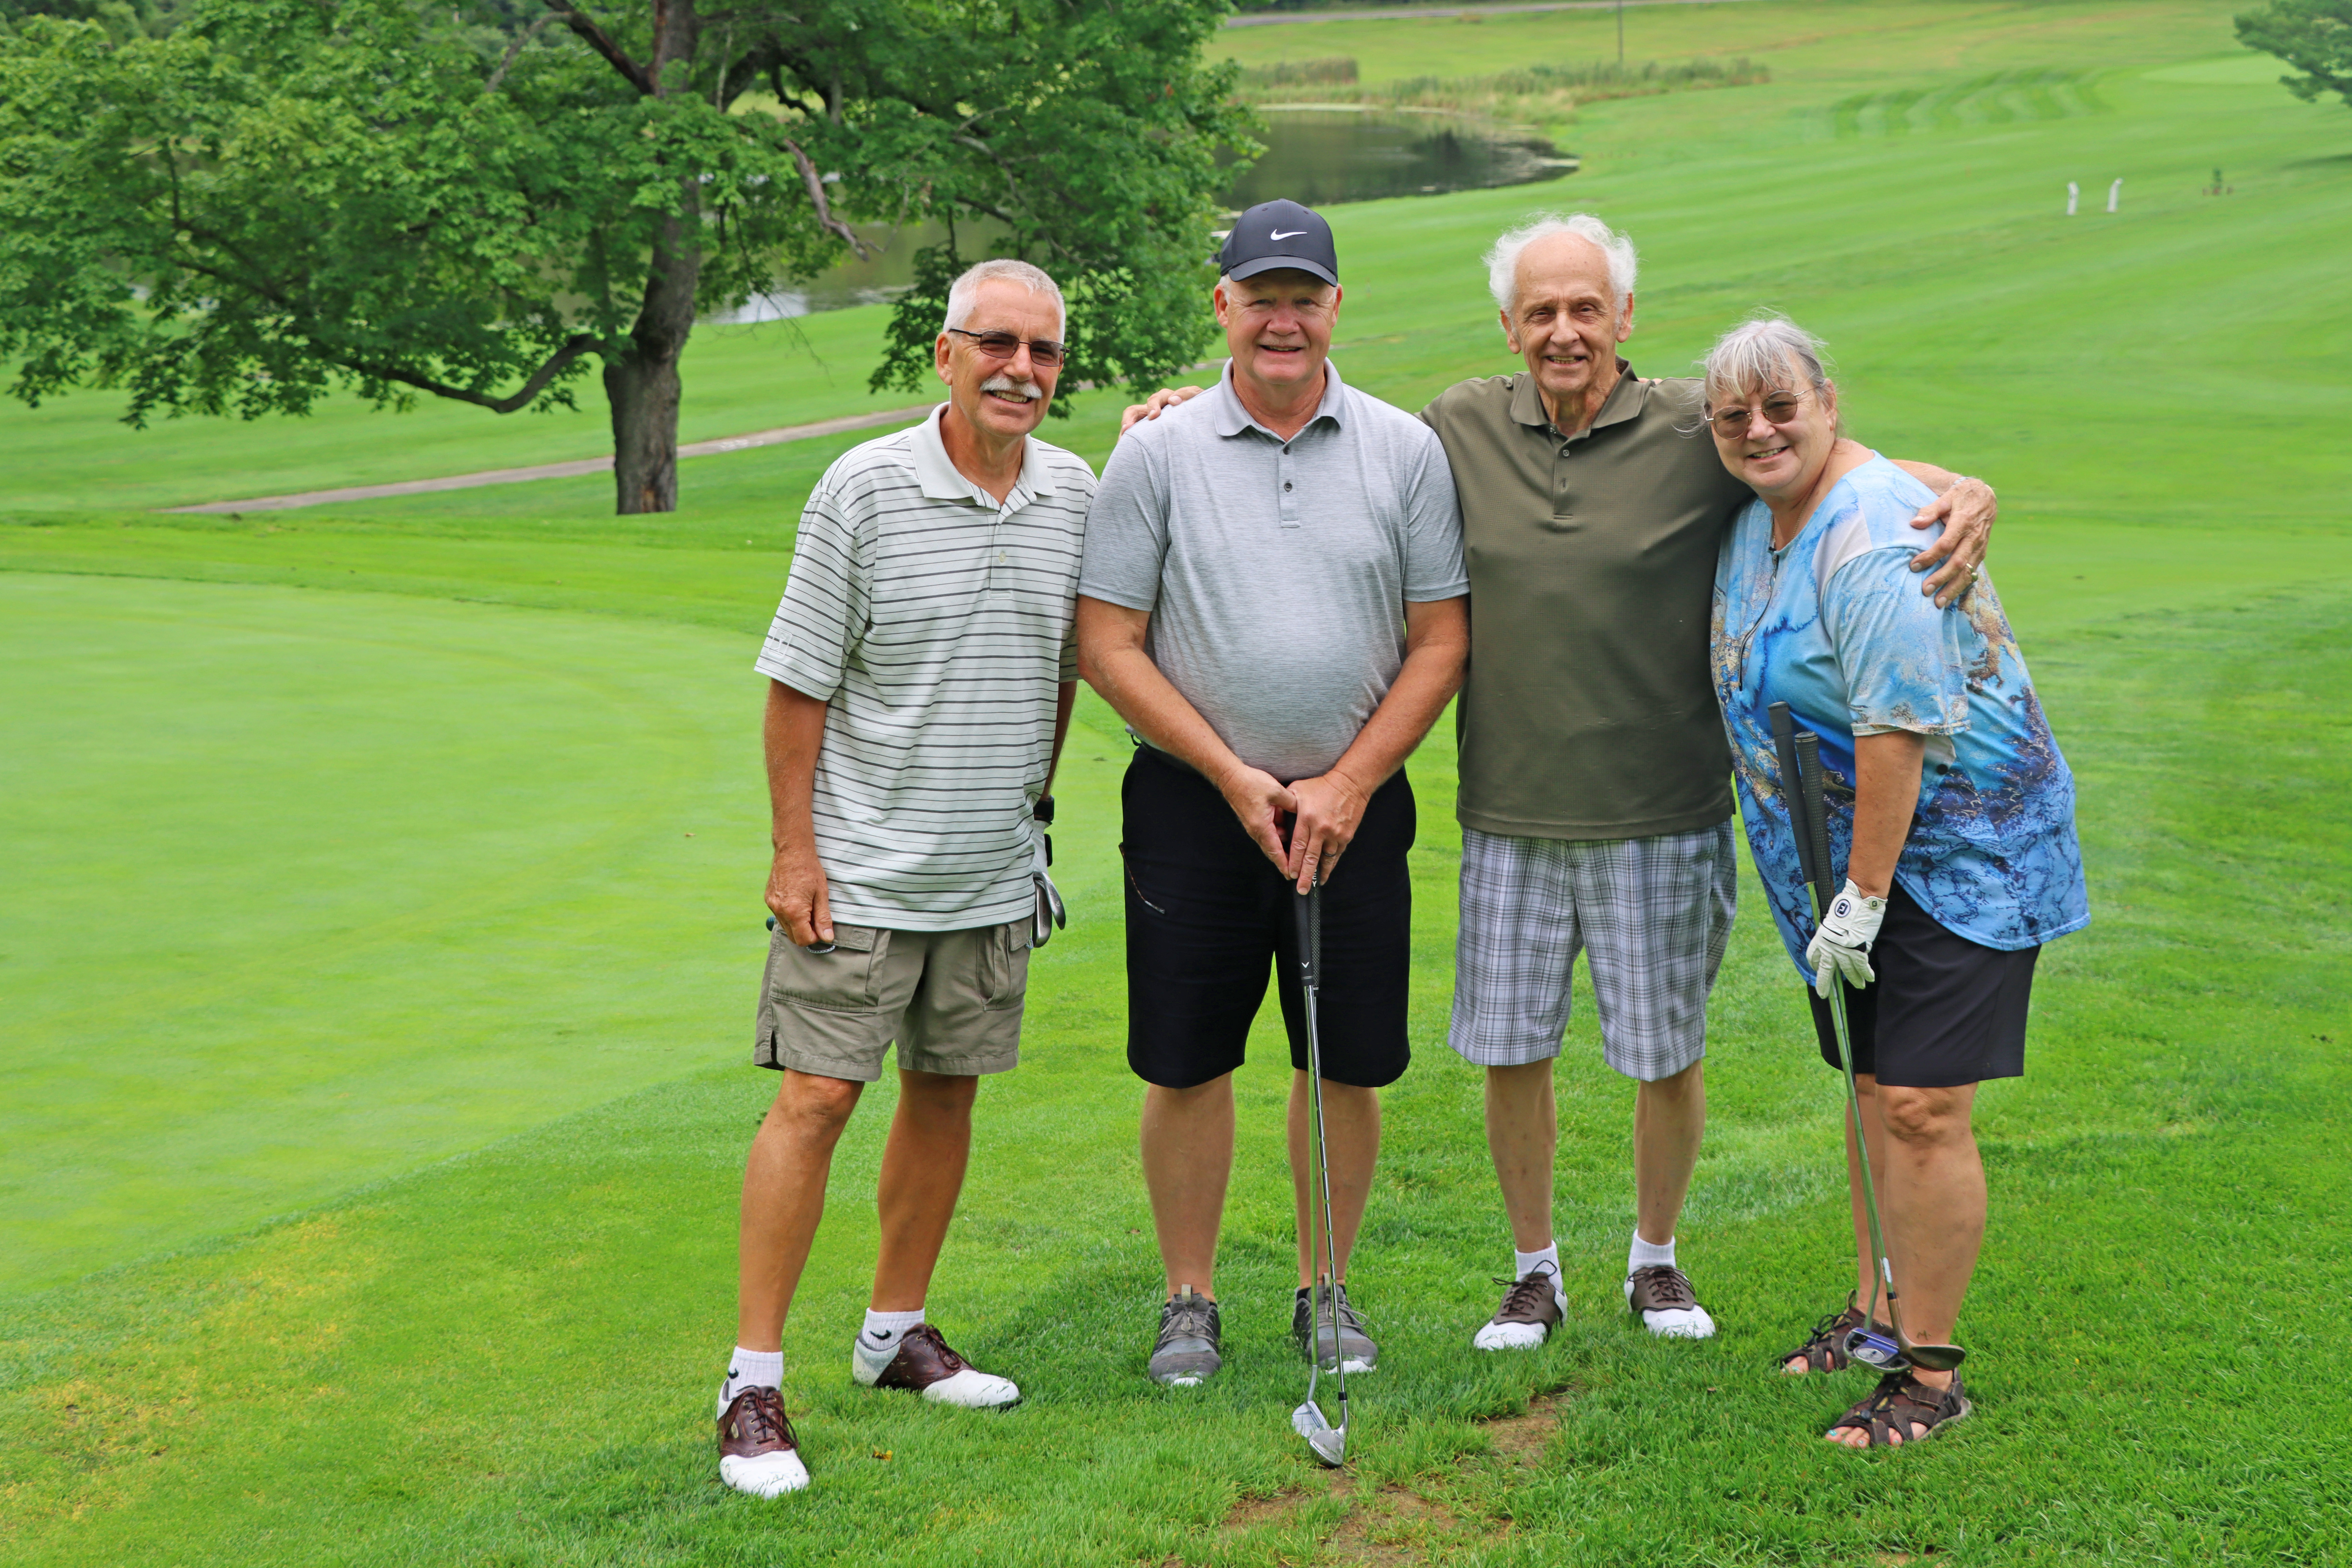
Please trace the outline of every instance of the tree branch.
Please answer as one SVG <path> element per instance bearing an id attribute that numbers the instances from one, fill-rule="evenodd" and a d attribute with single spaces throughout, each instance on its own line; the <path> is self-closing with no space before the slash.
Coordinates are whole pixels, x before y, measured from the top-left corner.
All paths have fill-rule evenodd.
<path id="1" fill-rule="evenodd" d="M 439 396 L 480 406 L 498 414 L 509 414 L 526 406 L 571 363 L 597 347 L 598 340 L 591 334 L 578 333 L 569 339 L 512 395 L 503 399 L 442 383 L 426 376 L 394 366 L 379 365 L 330 353 L 327 357 L 351 370 L 425 391 Z"/>
<path id="2" fill-rule="evenodd" d="M 646 68 L 631 59 L 616 42 L 593 20 L 566 0 L 542 0 L 551 12 L 611 65 L 642 94 L 652 96 L 656 86 Z"/>
<path id="3" fill-rule="evenodd" d="M 551 14 L 539 16 L 511 42 L 484 89 L 484 97 L 495 94 L 522 49 L 532 41 L 542 27 L 557 17 Z"/>
<path id="4" fill-rule="evenodd" d="M 874 250 L 852 226 L 831 213 L 823 181 L 814 163 L 798 143 L 788 138 L 782 138 L 783 144 L 791 153 L 801 173 L 811 197 L 821 227 L 845 239 L 860 260 L 870 259 Z"/>

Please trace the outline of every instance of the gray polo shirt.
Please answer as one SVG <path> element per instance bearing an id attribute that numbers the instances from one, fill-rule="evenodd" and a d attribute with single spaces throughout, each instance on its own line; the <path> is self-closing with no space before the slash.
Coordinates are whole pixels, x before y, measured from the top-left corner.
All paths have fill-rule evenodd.
<path id="1" fill-rule="evenodd" d="M 1128 432 L 1109 458 L 1089 511 L 1079 594 L 1151 615 L 1146 649 L 1156 666 L 1244 762 L 1286 781 L 1323 773 L 1341 756 L 1383 700 L 1405 658 L 1405 604 L 1457 598 L 1467 592 L 1459 511 L 1445 454 L 1436 434 L 1412 416 L 1346 385 L 1332 366 L 1315 417 L 1287 442 L 1254 420 L 1233 391 L 1230 363 L 1215 389 Z"/>

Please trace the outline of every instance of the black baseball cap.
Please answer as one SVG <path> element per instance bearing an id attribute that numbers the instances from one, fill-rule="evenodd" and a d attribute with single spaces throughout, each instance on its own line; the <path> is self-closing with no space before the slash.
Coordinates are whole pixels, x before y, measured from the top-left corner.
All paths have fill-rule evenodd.
<path id="1" fill-rule="evenodd" d="M 1328 224 L 1309 208 L 1289 200 L 1275 200 L 1256 205 L 1240 215 L 1215 258 L 1222 273 L 1237 280 L 1278 268 L 1293 268 L 1306 271 L 1337 286 L 1336 246 Z"/>

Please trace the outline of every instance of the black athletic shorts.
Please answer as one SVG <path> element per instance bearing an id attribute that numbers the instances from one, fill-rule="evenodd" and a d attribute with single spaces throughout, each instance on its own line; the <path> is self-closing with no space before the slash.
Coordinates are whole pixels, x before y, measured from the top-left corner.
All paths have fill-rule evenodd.
<path id="1" fill-rule="evenodd" d="M 2002 952 L 1953 933 L 1931 918 L 1898 884 L 1895 887 L 1870 960 L 1877 979 L 1868 987 L 1844 992 L 1855 1069 L 1893 1087 L 1946 1088 L 2022 1075 L 2031 986 L 2039 947 Z M 1832 1068 L 1842 1067 L 1829 1003 L 1808 988 L 1822 1058 Z"/>
<path id="2" fill-rule="evenodd" d="M 1189 768 L 1147 748 L 1139 748 L 1122 786 L 1130 1067 L 1147 1083 L 1181 1089 L 1208 1082 L 1242 1066 L 1247 1036 L 1265 994 L 1270 964 L 1276 967 L 1294 1068 L 1307 1068 L 1302 988 L 1298 984 L 1295 889 L 1248 836 L 1216 787 Z M 1416 817 L 1411 788 L 1402 770 L 1372 795 L 1358 831 L 1322 889 L 1318 1025 L 1323 1076 L 1332 1082 L 1377 1089 L 1401 1077 L 1411 1059 L 1406 1029 L 1411 905 L 1407 852 L 1414 841 Z"/>

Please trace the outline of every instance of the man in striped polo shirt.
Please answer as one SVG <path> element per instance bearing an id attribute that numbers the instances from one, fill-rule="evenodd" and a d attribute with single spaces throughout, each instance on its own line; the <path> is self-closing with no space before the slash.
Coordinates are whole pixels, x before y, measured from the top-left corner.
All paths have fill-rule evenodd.
<path id="1" fill-rule="evenodd" d="M 764 730 L 775 854 L 765 896 L 776 927 L 759 1005 L 754 1060 L 782 1078 L 751 1148 L 742 1193 L 738 1342 L 718 1400 L 721 1478 L 735 1489 L 767 1497 L 805 1487 L 809 1478 L 781 1402 L 782 1330 L 820 1217 L 833 1149 L 895 1038 L 900 1089 L 879 1173 L 880 1247 L 869 1310 L 851 1351 L 856 1381 L 964 1406 L 1004 1406 L 1020 1397 L 1013 1383 L 971 1367 L 924 1319 L 924 1298 L 965 1173 L 979 1076 L 1015 1066 L 1036 891 L 1033 874 L 1074 693 L 1073 606 L 1094 476 L 1079 458 L 1034 438 L 1063 364 L 1064 300 L 1050 277 L 1022 261 L 990 260 L 956 280 L 934 353 L 950 398 L 919 426 L 855 447 L 831 466 L 804 507 L 788 585 L 756 668 L 770 679 Z"/>

